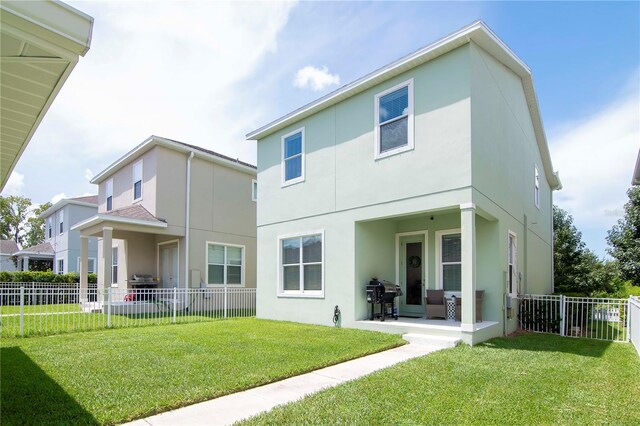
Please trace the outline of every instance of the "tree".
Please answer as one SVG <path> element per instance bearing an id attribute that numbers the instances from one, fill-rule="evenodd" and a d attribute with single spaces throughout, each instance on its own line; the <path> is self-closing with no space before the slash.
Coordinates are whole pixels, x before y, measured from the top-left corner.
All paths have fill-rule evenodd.
<path id="1" fill-rule="evenodd" d="M 0 197 L 0 230 L 2 239 L 12 239 L 21 247 L 24 241 L 24 236 L 26 225 L 26 220 L 28 216 L 32 201 L 28 198 L 18 196 Z"/>
<path id="2" fill-rule="evenodd" d="M 629 189 L 627 193 L 629 200 L 624 207 L 625 212 L 624 217 L 619 220 L 608 233 L 607 237 L 607 241 L 610 247 L 608 251 L 611 256 L 615 258 L 618 262 L 621 277 L 626 280 L 630 280 L 636 286 L 640 285 L 640 187 L 636 186 Z"/>
<path id="3" fill-rule="evenodd" d="M 27 220 L 26 246 L 31 247 L 42 243 L 45 239 L 45 221 L 39 216 L 52 206 L 52 202 L 47 202 L 32 210 L 32 215 Z"/>

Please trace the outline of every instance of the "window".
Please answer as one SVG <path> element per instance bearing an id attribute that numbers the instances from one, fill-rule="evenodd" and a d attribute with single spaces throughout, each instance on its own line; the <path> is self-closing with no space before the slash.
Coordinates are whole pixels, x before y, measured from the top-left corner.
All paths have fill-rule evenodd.
<path id="1" fill-rule="evenodd" d="M 284 186 L 300 182 L 304 180 L 304 128 L 301 128 L 282 137 L 282 185 Z"/>
<path id="2" fill-rule="evenodd" d="M 323 232 L 297 236 L 279 238 L 280 261 L 279 270 L 280 276 L 279 295 L 319 296 L 323 296 Z"/>
<path id="3" fill-rule="evenodd" d="M 95 274 L 96 272 L 95 266 L 96 262 L 96 258 L 88 258 L 88 271 L 86 271 L 90 274 Z M 79 256 L 77 259 L 77 271 L 80 272 L 80 269 L 81 259 Z"/>
<path id="4" fill-rule="evenodd" d="M 461 233 L 456 229 L 455 231 L 443 231 L 437 232 L 437 240 L 439 251 L 439 264 L 440 262 L 439 273 L 440 277 L 439 286 L 446 291 L 457 292 L 461 292 Z"/>
<path id="5" fill-rule="evenodd" d="M 258 185 L 256 180 L 254 179 L 252 179 L 252 201 L 257 201 L 257 197 Z"/>
<path id="6" fill-rule="evenodd" d="M 60 274 L 64 274 L 64 260 L 62 259 L 58 259 L 57 264 L 57 273 Z"/>
<path id="7" fill-rule="evenodd" d="M 401 84 L 376 95 L 375 98 L 375 159 L 381 158 L 409 150 L 414 148 L 413 133 L 413 79 Z"/>
<path id="8" fill-rule="evenodd" d="M 106 186 L 106 209 L 107 211 L 111 211 L 113 207 L 113 179 L 111 179 L 107 181 Z"/>
<path id="9" fill-rule="evenodd" d="M 534 192 L 534 199 L 535 205 L 538 209 L 540 206 L 540 191 L 539 176 L 539 172 L 537 166 L 535 166 L 534 169 L 534 179 L 535 183 Z"/>
<path id="10" fill-rule="evenodd" d="M 517 295 L 518 291 L 518 284 L 517 261 L 517 247 L 516 234 L 510 231 L 509 230 L 508 241 L 508 289 L 509 293 L 513 295 Z"/>
<path id="11" fill-rule="evenodd" d="M 53 218 L 51 216 L 47 218 L 47 222 L 48 238 L 52 238 L 52 222 Z"/>
<path id="12" fill-rule="evenodd" d="M 64 230 L 64 219 L 63 210 L 60 210 L 58 213 L 59 230 L 59 234 L 63 234 Z"/>
<path id="13" fill-rule="evenodd" d="M 133 181 L 134 201 L 138 200 L 142 198 L 142 185 L 143 165 L 142 161 L 138 161 L 140 162 L 135 163 L 133 167 Z"/>
<path id="14" fill-rule="evenodd" d="M 112 263 L 111 267 L 112 271 L 112 285 L 115 284 L 117 285 L 118 279 L 118 247 L 113 247 L 112 250 Z"/>
<path id="15" fill-rule="evenodd" d="M 244 246 L 226 245 L 215 243 L 207 243 L 207 283 L 215 285 L 243 285 L 244 281 L 243 265 L 244 263 Z"/>

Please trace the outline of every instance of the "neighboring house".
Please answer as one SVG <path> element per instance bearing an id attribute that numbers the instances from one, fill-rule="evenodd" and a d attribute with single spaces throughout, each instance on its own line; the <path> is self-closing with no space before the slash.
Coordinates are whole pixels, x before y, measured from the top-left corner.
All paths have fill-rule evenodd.
<path id="1" fill-rule="evenodd" d="M 29 260 L 35 260 L 51 261 L 51 269 L 58 274 L 73 272 L 79 272 L 80 258 L 80 232 L 71 229 L 74 225 L 95 215 L 98 210 L 98 197 L 94 195 L 64 199 L 60 200 L 40 215 L 45 224 L 45 241 L 39 245 L 22 249 L 16 254 L 18 258 L 18 264 L 21 270 L 29 270 Z M 88 243 L 88 251 L 89 259 L 88 268 L 89 273 L 97 273 L 97 238 L 91 238 Z"/>
<path id="2" fill-rule="evenodd" d="M 19 248 L 17 244 L 14 240 L 0 240 L 0 271 L 9 271 L 7 272 L 15 271 L 17 269 L 12 257 L 13 257 L 15 253 L 19 251 Z"/>
<path id="3" fill-rule="evenodd" d="M 365 287 L 373 276 L 400 284 L 404 292 L 399 305 L 400 316 L 424 318 L 426 289 L 444 289 L 447 295 L 461 297 L 462 322 L 443 327 L 424 320 L 420 329 L 449 334 L 472 344 L 516 329 L 517 317 L 504 307 L 518 293 L 548 293 L 552 291 L 552 191 L 562 185 L 553 170 L 529 68 L 481 22 L 476 22 L 246 135 L 257 141 L 259 194 L 258 217 L 258 274 L 257 317 L 331 325 L 335 306 L 340 308 L 342 326 L 371 328 Z M 484 290 L 482 323 L 476 323 L 476 290 Z"/>
<path id="4" fill-rule="evenodd" d="M 59 1 L 11 1 L 3 0 L 0 4 L 0 35 L 2 42 L 0 67 L 2 84 L 0 90 L 2 101 L 2 118 L 0 125 L 0 189 L 3 189 L 11 173 L 40 123 L 81 56 L 85 55 L 90 48 L 93 23 L 93 18 Z"/>
<path id="5" fill-rule="evenodd" d="M 213 286 L 255 287 L 256 241 L 256 166 L 198 147 L 156 136 L 152 136 L 97 175 L 91 182 L 99 185 L 99 203 L 98 214 L 74 226 L 84 237 L 98 237 L 98 287 L 132 288 L 132 275 L 149 275 L 157 280 L 156 286 L 163 288 Z M 81 274 L 81 284 L 86 285 L 86 277 Z"/>

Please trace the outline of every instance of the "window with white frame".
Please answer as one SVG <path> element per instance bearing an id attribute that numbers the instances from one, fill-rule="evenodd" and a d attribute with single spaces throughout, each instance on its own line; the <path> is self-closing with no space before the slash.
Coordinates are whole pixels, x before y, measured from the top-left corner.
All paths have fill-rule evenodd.
<path id="1" fill-rule="evenodd" d="M 375 158 L 381 158 L 398 153 L 413 149 L 414 145 L 413 134 L 413 79 L 403 83 L 378 94 L 375 97 Z"/>
<path id="2" fill-rule="evenodd" d="M 461 292 L 461 234 L 457 232 L 455 233 L 444 233 L 440 235 L 440 267 L 441 287 L 446 291 L 457 292 Z"/>
<path id="3" fill-rule="evenodd" d="M 88 264 L 87 273 L 92 274 L 96 273 L 95 265 L 96 263 L 96 259 L 94 258 L 88 258 Z M 80 272 L 81 258 L 82 257 L 78 257 L 77 260 L 77 271 Z"/>
<path id="4" fill-rule="evenodd" d="M 540 189 L 539 176 L 539 172 L 537 166 L 535 166 L 534 169 L 534 199 L 535 205 L 538 209 L 540 206 Z"/>
<path id="5" fill-rule="evenodd" d="M 142 184 L 143 168 L 143 164 L 142 160 L 134 164 L 133 169 L 133 181 L 134 201 L 138 200 L 142 198 Z"/>
<path id="6" fill-rule="evenodd" d="M 112 247 L 112 260 L 111 264 L 112 280 L 112 284 L 117 284 L 118 282 L 118 247 Z"/>
<path id="7" fill-rule="evenodd" d="M 62 259 L 58 259 L 57 264 L 57 273 L 60 274 L 64 274 L 64 260 Z"/>
<path id="8" fill-rule="evenodd" d="M 257 197 L 258 185 L 257 181 L 254 179 L 252 179 L 252 201 L 257 201 Z"/>
<path id="9" fill-rule="evenodd" d="M 53 228 L 52 221 L 53 223 L 53 217 L 51 216 L 47 218 L 47 226 L 48 238 L 52 238 Z"/>
<path id="10" fill-rule="evenodd" d="M 299 295 L 318 296 L 323 294 L 323 233 L 319 232 L 301 236 L 289 237 L 282 237 L 279 244 L 280 254 L 280 294 L 285 295 L 290 294 Z"/>
<path id="11" fill-rule="evenodd" d="M 64 217 L 63 210 L 60 210 L 58 213 L 59 232 L 59 234 L 63 234 L 64 230 Z"/>
<path id="12" fill-rule="evenodd" d="M 113 179 L 111 179 L 106 182 L 106 211 L 111 211 L 113 207 Z"/>
<path id="13" fill-rule="evenodd" d="M 302 128 L 287 134 L 282 137 L 282 184 L 284 186 L 303 181 L 304 177 L 304 128 Z"/>
<path id="14" fill-rule="evenodd" d="M 243 269 L 244 263 L 244 246 L 228 245 L 216 243 L 207 243 L 207 284 L 218 285 L 244 285 L 244 273 Z"/>

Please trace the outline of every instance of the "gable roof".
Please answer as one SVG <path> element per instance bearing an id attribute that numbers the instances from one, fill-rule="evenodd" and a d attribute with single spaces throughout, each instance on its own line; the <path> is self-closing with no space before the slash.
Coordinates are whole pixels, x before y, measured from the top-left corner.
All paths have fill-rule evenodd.
<path id="1" fill-rule="evenodd" d="M 482 48 L 514 72 L 521 78 L 532 122 L 546 177 L 552 189 L 560 189 L 561 185 L 558 174 L 554 172 L 533 83 L 531 70 L 513 51 L 495 35 L 484 22 L 479 20 L 441 39 L 368 74 L 322 97 L 247 134 L 245 138 L 259 140 L 273 133 L 370 88 L 378 84 L 445 54 L 472 41 Z"/>
<path id="2" fill-rule="evenodd" d="M 188 144 L 170 139 L 152 135 L 143 142 L 121 157 L 105 169 L 96 175 L 90 182 L 97 185 L 126 165 L 134 158 L 136 158 L 156 146 L 160 146 L 187 154 L 193 152 L 196 157 L 224 166 L 255 175 L 257 168 L 253 165 L 198 146 Z"/>
<path id="3" fill-rule="evenodd" d="M 90 196 L 85 196 L 70 198 L 62 199 L 40 214 L 39 218 L 46 218 L 50 216 L 62 208 L 69 204 L 82 206 L 87 207 L 95 207 L 97 210 L 98 204 L 98 195 L 92 195 Z"/>
<path id="4" fill-rule="evenodd" d="M 0 254 L 5 255 L 12 255 L 20 250 L 17 244 L 14 240 L 0 240 Z"/>
<path id="5" fill-rule="evenodd" d="M 49 255 L 53 256 L 55 252 L 54 251 L 52 246 L 49 242 L 45 242 L 40 244 L 22 249 L 15 253 L 17 255 L 45 255 L 49 256 Z"/>
<path id="6" fill-rule="evenodd" d="M 153 215 L 140 204 L 135 204 L 96 215 L 72 226 L 71 230 L 83 230 L 99 223 L 108 222 L 115 222 L 124 224 L 148 226 L 154 228 L 166 228 L 167 224 L 165 220 L 158 218 Z"/>

